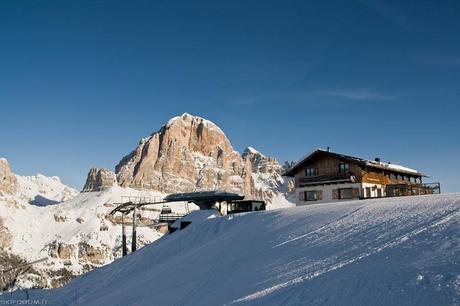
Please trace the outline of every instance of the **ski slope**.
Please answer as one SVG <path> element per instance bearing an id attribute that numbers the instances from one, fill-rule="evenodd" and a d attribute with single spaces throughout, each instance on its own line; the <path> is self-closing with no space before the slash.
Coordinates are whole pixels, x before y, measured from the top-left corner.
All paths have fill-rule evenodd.
<path id="1" fill-rule="evenodd" d="M 50 305 L 288 305 L 460 305 L 460 194 L 439 195 L 369 200 L 322 204 L 221 217 L 209 218 L 193 223 L 184 230 L 165 236 L 135 253 L 79 277 L 61 289 L 28 291 L 30 299 L 47 299 Z M 25 292 L 14 292 L 13 298 L 24 298 Z M 8 293 L 1 298 L 11 298 Z"/>

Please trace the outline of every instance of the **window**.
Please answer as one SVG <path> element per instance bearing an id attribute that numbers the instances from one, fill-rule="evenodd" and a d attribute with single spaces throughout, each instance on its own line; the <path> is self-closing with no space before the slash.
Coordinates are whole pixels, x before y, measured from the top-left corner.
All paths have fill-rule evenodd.
<path id="1" fill-rule="evenodd" d="M 315 201 L 317 200 L 316 191 L 305 191 L 305 201 Z"/>
<path id="2" fill-rule="evenodd" d="M 316 170 L 317 169 L 313 167 L 309 167 L 305 169 L 305 175 L 308 177 L 315 176 L 317 175 Z"/>
<path id="3" fill-rule="evenodd" d="M 398 180 L 403 180 L 403 176 L 400 174 L 398 174 L 397 177 Z"/>
<path id="4" fill-rule="evenodd" d="M 413 183 L 416 183 L 416 177 L 412 177 L 414 176 L 410 177 L 410 181 Z"/>
<path id="5" fill-rule="evenodd" d="M 352 188 L 342 188 L 344 189 L 339 189 L 339 198 L 342 199 L 352 199 L 353 197 L 353 192 Z"/>
<path id="6" fill-rule="evenodd" d="M 343 163 L 339 165 L 339 173 L 344 174 L 344 173 L 348 173 L 349 171 L 349 164 L 345 163 Z"/>
<path id="7" fill-rule="evenodd" d="M 397 179 L 397 175 L 394 173 L 390 173 L 390 179 L 396 180 Z"/>

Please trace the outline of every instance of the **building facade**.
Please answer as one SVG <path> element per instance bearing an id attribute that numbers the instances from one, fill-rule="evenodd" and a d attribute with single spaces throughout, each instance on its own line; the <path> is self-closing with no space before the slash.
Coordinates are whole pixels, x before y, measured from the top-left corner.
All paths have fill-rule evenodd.
<path id="1" fill-rule="evenodd" d="M 413 169 L 394 164 L 381 162 L 377 157 L 374 161 L 318 149 L 313 152 L 294 165 L 283 174 L 295 178 L 295 189 L 297 196 L 297 205 L 303 205 L 357 199 L 412 195 L 439 193 L 439 183 L 436 188 L 423 184 L 422 179 L 427 176 Z"/>

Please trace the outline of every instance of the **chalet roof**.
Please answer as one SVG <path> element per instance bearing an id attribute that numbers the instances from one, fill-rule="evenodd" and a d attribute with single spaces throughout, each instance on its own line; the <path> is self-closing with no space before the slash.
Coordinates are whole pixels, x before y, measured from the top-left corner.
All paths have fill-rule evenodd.
<path id="1" fill-rule="evenodd" d="M 392 171 L 398 173 L 408 174 L 427 177 L 427 175 L 421 173 L 416 170 L 396 164 L 380 162 L 361 158 L 342 154 L 332 152 L 321 149 L 317 149 L 312 152 L 300 160 L 290 168 L 285 171 L 283 175 L 288 176 L 294 176 L 301 168 L 307 164 L 310 159 L 318 155 L 318 154 L 322 154 L 337 158 L 357 164 L 363 167 L 367 167 L 371 168 L 382 169 Z"/>
<path id="2" fill-rule="evenodd" d="M 224 201 L 239 200 L 243 200 L 244 196 L 236 193 L 232 193 L 223 191 L 204 191 L 200 192 L 196 192 L 182 193 L 170 194 L 163 199 L 167 202 L 188 201 L 192 202 L 197 201 L 214 201 L 219 202 Z"/>

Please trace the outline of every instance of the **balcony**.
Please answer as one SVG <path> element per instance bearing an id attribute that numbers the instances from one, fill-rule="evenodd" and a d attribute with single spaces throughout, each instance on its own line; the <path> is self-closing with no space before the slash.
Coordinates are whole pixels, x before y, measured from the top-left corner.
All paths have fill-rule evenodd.
<path id="1" fill-rule="evenodd" d="M 426 184 L 394 184 L 386 186 L 386 196 L 388 197 L 405 196 L 418 195 L 441 194 L 440 183 L 428 183 Z"/>
<path id="2" fill-rule="evenodd" d="M 355 178 L 352 173 L 348 172 L 349 173 L 326 174 L 308 177 L 304 177 L 299 179 L 299 187 L 303 187 L 319 185 L 327 184 L 350 183 L 351 183 L 355 182 Z"/>

